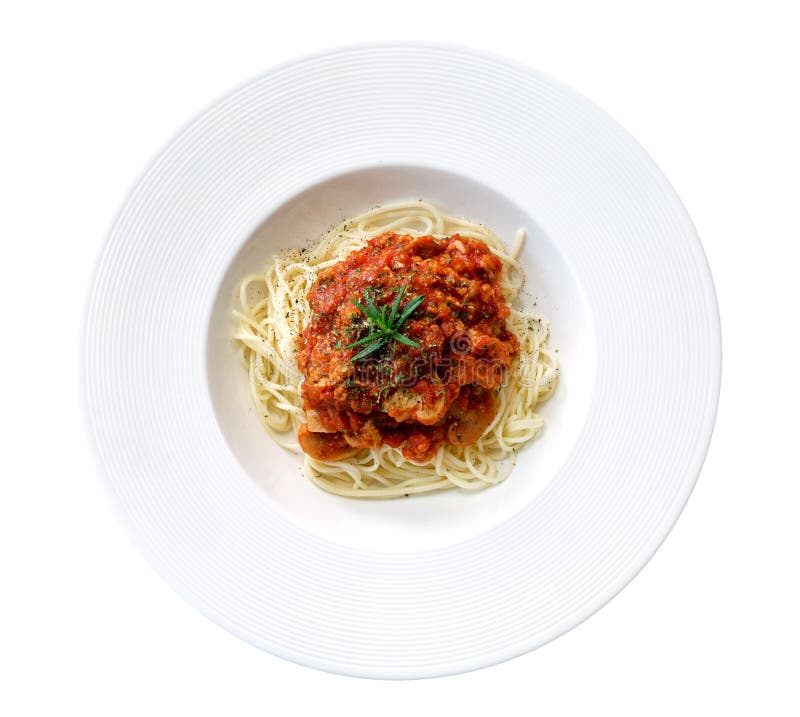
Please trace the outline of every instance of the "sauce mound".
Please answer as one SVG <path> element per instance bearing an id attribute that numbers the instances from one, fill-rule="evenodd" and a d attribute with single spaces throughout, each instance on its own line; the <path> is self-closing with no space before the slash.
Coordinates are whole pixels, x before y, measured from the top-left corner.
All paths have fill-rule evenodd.
<path id="1" fill-rule="evenodd" d="M 497 281 L 503 267 L 484 242 L 455 235 L 444 238 L 386 233 L 369 240 L 366 247 L 322 271 L 307 295 L 313 317 L 299 337 L 297 363 L 305 379 L 301 388 L 307 423 L 301 426 L 297 437 L 303 450 L 318 460 L 338 460 L 384 444 L 401 449 L 406 458 L 419 463 L 430 460 L 442 444 L 465 445 L 476 443 L 496 414 L 495 394 L 519 349 L 518 339 L 507 329 L 506 320 L 510 311 Z M 366 357 L 356 358 L 363 346 L 347 348 L 368 336 L 373 329 L 368 318 L 356 304 L 370 299 L 378 309 L 389 311 L 402 291 L 400 311 L 418 296 L 425 298 L 402 325 L 401 334 L 418 346 L 391 340 Z"/>

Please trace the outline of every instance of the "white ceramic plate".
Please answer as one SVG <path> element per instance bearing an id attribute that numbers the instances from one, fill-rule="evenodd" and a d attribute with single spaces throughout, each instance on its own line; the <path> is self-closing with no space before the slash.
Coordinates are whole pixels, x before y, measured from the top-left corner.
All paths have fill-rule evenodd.
<path id="1" fill-rule="evenodd" d="M 308 666 L 355 675 L 396 678 L 433 676 L 473 669 L 519 655 L 567 631 L 608 601 L 650 558 L 676 520 L 698 476 L 712 431 L 720 379 L 719 322 L 712 281 L 692 223 L 664 176 L 637 143 L 601 110 L 559 82 L 507 61 L 452 47 L 390 46 L 347 49 L 293 62 L 243 86 L 206 110 L 164 149 L 128 197 L 102 253 L 89 300 L 85 339 L 84 386 L 89 422 L 102 471 L 124 523 L 154 566 L 176 590 L 211 619 L 261 648 Z M 563 368 L 557 393 L 543 408 L 546 431 L 520 454 L 515 470 L 504 484 L 476 494 L 455 491 L 394 501 L 355 501 L 324 494 L 301 475 L 299 459 L 275 446 L 258 421 L 232 344 L 229 312 L 233 287 L 243 274 L 261 268 L 277 248 L 305 243 L 342 219 L 383 201 L 420 196 L 486 225 L 510 241 L 519 226 L 529 231 L 523 257 L 527 273 L 527 299 L 549 318 Z"/>

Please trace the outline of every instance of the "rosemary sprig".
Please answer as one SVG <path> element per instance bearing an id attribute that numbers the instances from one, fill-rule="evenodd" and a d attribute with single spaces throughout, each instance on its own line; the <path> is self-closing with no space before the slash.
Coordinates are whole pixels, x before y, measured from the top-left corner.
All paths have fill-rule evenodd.
<path id="1" fill-rule="evenodd" d="M 367 289 L 364 290 L 364 304 L 351 299 L 351 303 L 367 316 L 370 322 L 371 331 L 368 335 L 345 347 L 347 349 L 366 346 L 350 359 L 352 363 L 374 353 L 393 340 L 412 347 L 418 347 L 419 343 L 400 333 L 401 327 L 410 316 L 424 301 L 424 296 L 418 296 L 409 301 L 401 313 L 400 305 L 407 286 L 405 284 L 398 293 L 390 309 L 387 304 L 379 309 L 375 304 Z"/>

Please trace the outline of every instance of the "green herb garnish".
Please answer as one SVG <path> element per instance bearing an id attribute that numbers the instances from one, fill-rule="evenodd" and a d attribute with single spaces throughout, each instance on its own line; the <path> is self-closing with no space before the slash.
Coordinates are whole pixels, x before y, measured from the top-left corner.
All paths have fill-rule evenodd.
<path id="1" fill-rule="evenodd" d="M 366 346 L 351 358 L 351 363 L 362 359 L 386 346 L 389 342 L 394 341 L 413 347 L 419 347 L 418 343 L 400 333 L 401 327 L 410 316 L 424 301 L 424 296 L 418 296 L 410 301 L 400 314 L 399 309 L 407 285 L 404 285 L 397 294 L 390 311 L 387 304 L 379 309 L 366 288 L 363 293 L 366 306 L 350 298 L 351 303 L 367 316 L 370 322 L 370 334 L 344 348 L 348 349 L 362 346 Z"/>

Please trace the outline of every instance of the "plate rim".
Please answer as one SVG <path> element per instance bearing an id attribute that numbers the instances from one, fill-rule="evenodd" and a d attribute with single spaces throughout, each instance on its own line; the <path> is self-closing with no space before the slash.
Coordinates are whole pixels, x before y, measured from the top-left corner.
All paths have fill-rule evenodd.
<path id="1" fill-rule="evenodd" d="M 206 617 L 247 642 L 263 649 L 268 649 L 236 625 L 218 615 L 211 615 L 174 583 L 156 555 L 142 539 L 108 477 L 108 469 L 103 459 L 87 390 L 89 353 L 88 333 L 93 299 L 98 287 L 98 278 L 113 240 L 113 232 L 135 192 L 182 136 L 211 110 L 256 82 L 287 68 L 318 59 L 347 54 L 352 51 L 398 49 L 414 52 L 421 50 L 440 50 L 508 66 L 537 77 L 579 99 L 623 130 L 650 164 L 667 192 L 672 194 L 683 214 L 682 220 L 691 228 L 692 239 L 703 262 L 703 273 L 715 330 L 709 337 L 709 347 L 714 363 L 707 411 L 703 418 L 703 430 L 685 473 L 688 479 L 685 491 L 667 513 L 651 540 L 641 551 L 642 557 L 631 572 L 595 596 L 583 613 L 571 615 L 567 625 L 554 626 L 548 634 L 525 641 L 519 648 L 449 663 L 440 669 L 431 668 L 394 670 L 388 675 L 384 669 L 372 671 L 359 667 L 352 670 L 344 669 L 342 665 L 270 648 L 269 652 L 294 663 L 337 674 L 380 679 L 417 679 L 458 674 L 500 663 L 531 651 L 570 631 L 604 606 L 636 577 L 658 550 L 678 520 L 694 489 L 705 462 L 716 423 L 722 379 L 722 331 L 717 293 L 707 255 L 694 225 L 683 202 L 667 177 L 649 153 L 630 132 L 591 99 L 555 77 L 523 62 L 492 52 L 451 42 L 419 42 L 393 41 L 334 45 L 287 59 L 252 75 L 201 107 L 162 144 L 134 178 L 118 207 L 97 253 L 84 300 L 80 339 L 80 369 L 79 384 L 84 428 L 88 437 L 97 477 L 118 521 L 131 542 L 170 587 Z"/>

